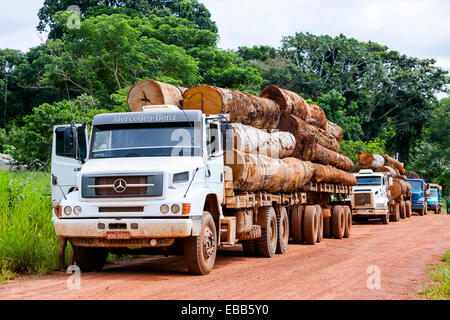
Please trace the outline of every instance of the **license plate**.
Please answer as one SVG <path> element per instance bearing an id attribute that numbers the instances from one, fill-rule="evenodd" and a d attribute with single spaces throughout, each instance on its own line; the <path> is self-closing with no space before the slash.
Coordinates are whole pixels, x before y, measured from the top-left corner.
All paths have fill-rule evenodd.
<path id="1" fill-rule="evenodd" d="M 360 212 L 360 214 L 368 214 L 368 210 L 359 210 Z"/>
<path id="2" fill-rule="evenodd" d="M 108 240 L 123 239 L 130 239 L 130 232 L 107 232 L 107 238 Z"/>

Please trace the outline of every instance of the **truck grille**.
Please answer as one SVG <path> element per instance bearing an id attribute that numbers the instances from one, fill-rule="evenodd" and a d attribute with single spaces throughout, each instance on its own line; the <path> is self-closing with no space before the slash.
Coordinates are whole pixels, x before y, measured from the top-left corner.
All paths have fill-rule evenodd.
<path id="1" fill-rule="evenodd" d="M 163 175 L 160 172 L 159 174 L 137 175 L 101 175 L 91 176 L 87 175 L 82 177 L 82 198 L 108 198 L 143 197 L 153 197 L 162 196 Z"/>
<path id="2" fill-rule="evenodd" d="M 371 202 L 371 194 L 369 193 L 355 193 L 353 194 L 354 198 L 354 206 L 357 207 L 373 207 L 372 203 Z"/>

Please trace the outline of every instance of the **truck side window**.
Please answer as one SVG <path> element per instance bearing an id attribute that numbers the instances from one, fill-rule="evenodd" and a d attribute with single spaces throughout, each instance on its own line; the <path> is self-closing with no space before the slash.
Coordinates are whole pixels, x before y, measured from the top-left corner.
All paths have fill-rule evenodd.
<path id="1" fill-rule="evenodd" d="M 209 123 L 208 127 L 207 128 L 207 139 L 206 143 L 207 143 L 208 156 L 210 157 L 212 156 L 221 150 L 220 147 L 219 132 L 218 125 L 215 123 Z"/>
<path id="2" fill-rule="evenodd" d="M 80 158 L 85 159 L 87 158 L 87 143 L 86 139 L 85 130 L 83 127 L 79 127 L 77 128 L 78 132 L 78 135 L 79 151 Z"/>
<path id="3" fill-rule="evenodd" d="M 61 157 L 74 158 L 75 158 L 75 155 L 73 154 L 69 154 L 65 153 L 65 148 L 64 131 L 62 130 L 56 130 L 55 135 L 56 133 L 56 155 Z"/>

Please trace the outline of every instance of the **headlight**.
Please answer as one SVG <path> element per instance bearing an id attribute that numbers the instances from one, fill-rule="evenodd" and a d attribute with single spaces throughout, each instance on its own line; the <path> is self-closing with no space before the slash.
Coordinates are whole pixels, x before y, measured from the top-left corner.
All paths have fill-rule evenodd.
<path id="1" fill-rule="evenodd" d="M 160 209 L 161 213 L 166 214 L 169 212 L 169 206 L 165 204 L 161 206 Z"/>
<path id="2" fill-rule="evenodd" d="M 75 206 L 73 210 L 73 212 L 75 215 L 79 215 L 82 211 L 81 207 L 79 206 Z"/>
<path id="3" fill-rule="evenodd" d="M 64 211 L 65 215 L 69 216 L 72 212 L 72 208 L 70 206 L 66 206 L 64 209 Z"/>
<path id="4" fill-rule="evenodd" d="M 176 204 L 175 204 L 171 206 L 171 209 L 172 213 L 177 214 L 180 212 L 180 206 Z"/>

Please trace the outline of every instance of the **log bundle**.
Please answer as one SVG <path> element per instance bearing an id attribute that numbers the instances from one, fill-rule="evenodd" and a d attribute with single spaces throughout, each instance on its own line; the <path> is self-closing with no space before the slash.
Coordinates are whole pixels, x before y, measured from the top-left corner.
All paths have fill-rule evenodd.
<path id="1" fill-rule="evenodd" d="M 183 93 L 183 108 L 187 110 L 201 110 L 206 114 L 230 114 L 230 122 L 235 123 L 240 123 L 262 129 L 274 129 L 278 127 L 280 116 L 280 109 L 277 103 L 269 99 L 255 96 L 248 93 L 230 89 L 226 89 L 204 85 L 197 85 Z"/>
<path id="2" fill-rule="evenodd" d="M 394 178 L 393 181 L 393 183 L 389 188 L 391 194 L 391 198 L 395 200 L 401 197 L 402 195 L 407 193 L 408 191 L 408 183 L 402 179 L 400 178 Z"/>
<path id="3" fill-rule="evenodd" d="M 385 166 L 385 160 L 383 156 L 376 154 L 372 154 L 367 152 L 363 152 L 359 154 L 358 159 L 358 167 L 362 169 L 369 169 L 376 170 L 381 167 Z M 380 172 L 384 172 L 386 171 L 382 171 Z"/>
<path id="4" fill-rule="evenodd" d="M 296 138 L 289 132 L 278 131 L 270 132 L 242 124 L 232 123 L 234 140 L 234 148 L 240 151 L 253 154 L 260 154 L 275 158 L 285 158 L 290 156 L 293 154 L 296 144 Z"/>
<path id="5" fill-rule="evenodd" d="M 303 160 L 307 161 L 316 162 L 325 165 L 329 165 L 334 166 L 340 169 L 345 171 L 349 171 L 353 168 L 353 164 L 352 160 L 347 157 L 343 155 L 328 149 L 317 143 L 313 141 L 308 141 L 303 144 L 302 149 L 294 151 L 294 156 L 296 156 Z"/>
<path id="6" fill-rule="evenodd" d="M 132 112 L 142 112 L 142 107 L 150 105 L 174 105 L 180 107 L 182 106 L 183 94 L 187 89 L 182 87 L 151 80 L 144 80 L 134 85 L 129 91 L 127 97 L 127 102 L 129 107 Z"/>
<path id="7" fill-rule="evenodd" d="M 279 88 L 279 87 L 272 85 L 265 88 L 261 93 L 261 97 L 270 99 L 274 101 L 279 105 L 282 116 L 293 115 L 298 116 L 306 122 L 320 128 L 325 129 L 327 125 L 327 119 L 324 111 L 319 107 L 313 104 L 309 104 L 299 95 L 291 91 Z"/>
<path id="8" fill-rule="evenodd" d="M 405 172 L 404 164 L 393 158 L 389 156 L 385 155 L 383 155 L 383 156 L 385 160 L 385 164 L 386 166 L 390 166 L 396 168 L 402 175 L 406 173 Z"/>
<path id="9" fill-rule="evenodd" d="M 400 175 L 399 171 L 396 168 L 388 166 L 383 166 L 378 168 L 377 168 L 375 172 L 387 172 L 390 176 L 395 177 L 399 177 Z"/>
<path id="10" fill-rule="evenodd" d="M 233 188 L 240 191 L 245 191 L 252 192 L 256 191 L 279 192 L 292 192 L 297 190 L 302 187 L 305 183 L 309 182 L 313 174 L 314 169 L 302 161 L 296 158 L 275 159 L 262 155 L 251 154 L 235 150 L 226 152 L 225 160 L 225 164 L 231 167 L 233 172 Z"/>
<path id="11" fill-rule="evenodd" d="M 338 169 L 334 167 L 327 165 L 327 166 L 315 163 L 305 162 L 309 165 L 314 168 L 314 173 L 311 181 L 316 183 L 325 182 L 340 184 L 356 185 L 357 181 L 355 175 Z"/>
<path id="12" fill-rule="evenodd" d="M 415 179 L 420 179 L 419 173 L 418 175 L 416 172 L 410 171 L 405 174 L 408 177 L 406 178 Z"/>
<path id="13" fill-rule="evenodd" d="M 326 132 L 330 134 L 335 137 L 335 139 L 339 142 L 341 142 L 343 138 L 343 131 L 341 127 L 340 127 L 336 124 L 328 120 L 327 121 Z"/>

